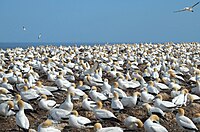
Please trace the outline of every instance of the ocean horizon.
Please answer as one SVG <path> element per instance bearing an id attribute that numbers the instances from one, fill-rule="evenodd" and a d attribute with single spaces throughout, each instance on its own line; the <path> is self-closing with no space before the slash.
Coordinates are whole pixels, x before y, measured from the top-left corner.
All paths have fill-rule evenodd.
<path id="1" fill-rule="evenodd" d="M 88 45 L 92 46 L 96 45 L 113 44 L 140 44 L 149 43 L 156 44 L 161 43 L 159 44 L 168 43 L 169 42 L 1 42 L 0 42 L 0 49 L 15 48 L 17 47 L 22 48 L 27 48 L 31 46 L 35 46 L 33 47 L 40 46 L 61 46 L 59 45 L 66 46 L 75 46 Z M 173 42 L 173 43 L 177 44 L 175 43 L 184 43 L 182 42 Z M 191 43 L 192 41 L 190 42 L 184 42 L 185 43 Z M 168 41 L 171 42 L 173 41 Z M 198 41 L 197 43 L 199 43 Z"/>

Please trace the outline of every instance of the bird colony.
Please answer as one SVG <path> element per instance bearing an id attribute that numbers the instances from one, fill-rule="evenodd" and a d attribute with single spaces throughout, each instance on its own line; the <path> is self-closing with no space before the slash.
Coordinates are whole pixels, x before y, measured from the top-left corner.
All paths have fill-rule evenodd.
<path id="1" fill-rule="evenodd" d="M 5 126 L 0 128 L 0 131 L 27 131 L 50 132 L 70 131 L 74 132 L 79 131 L 91 132 L 95 131 L 100 132 L 145 131 L 149 132 L 186 131 L 199 131 L 200 127 L 200 68 L 199 43 L 172 43 L 156 44 L 147 43 L 143 44 L 110 44 L 90 46 L 89 45 L 75 46 L 43 46 L 0 50 L 0 126 Z"/>

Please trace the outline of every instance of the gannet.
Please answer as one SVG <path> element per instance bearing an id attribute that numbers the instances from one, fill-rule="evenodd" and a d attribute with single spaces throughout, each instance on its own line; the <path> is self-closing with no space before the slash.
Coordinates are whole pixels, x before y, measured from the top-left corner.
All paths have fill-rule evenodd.
<path id="1" fill-rule="evenodd" d="M 102 128 L 102 125 L 100 123 L 96 123 L 94 126 L 94 131 L 97 132 L 109 132 L 107 131 L 114 132 L 123 132 L 123 129 L 119 127 L 108 127 Z"/>
<path id="2" fill-rule="evenodd" d="M 164 118 L 165 119 L 164 115 L 166 114 L 160 109 L 160 108 L 152 106 L 147 103 L 143 104 L 146 108 L 149 115 L 155 114 L 156 115 L 160 117 L 160 118 Z"/>
<path id="3" fill-rule="evenodd" d="M 63 87 L 63 89 L 68 88 L 72 85 L 71 84 L 68 80 L 62 78 L 62 76 L 58 75 L 56 81 L 55 79 L 55 84 L 60 88 L 62 89 Z"/>
<path id="4" fill-rule="evenodd" d="M 162 96 L 159 94 L 158 94 L 155 99 L 154 106 L 157 107 L 166 112 L 170 112 L 176 109 L 177 107 L 178 106 L 173 103 L 169 101 L 164 101 L 162 100 Z"/>
<path id="5" fill-rule="evenodd" d="M 143 126 L 143 124 L 141 120 L 137 118 L 132 116 L 128 116 L 124 121 L 124 125 L 130 130 L 137 130 L 138 128 L 142 128 Z"/>
<path id="6" fill-rule="evenodd" d="M 24 27 L 23 25 L 23 30 L 26 31 L 25 25 Z"/>
<path id="7" fill-rule="evenodd" d="M 7 89 L 8 90 L 13 91 L 13 86 L 12 85 L 8 83 L 8 79 L 5 77 L 3 77 L 3 82 L 1 83 L 1 87 L 3 87 Z"/>
<path id="8" fill-rule="evenodd" d="M 90 101 L 88 100 L 88 96 L 86 93 L 83 97 L 82 105 L 81 105 L 83 109 L 92 111 L 95 106 L 96 106 L 96 102 L 92 101 Z"/>
<path id="9" fill-rule="evenodd" d="M 200 81 L 198 79 L 196 82 L 196 87 L 195 87 L 191 89 L 192 93 L 194 93 L 198 95 L 200 95 Z"/>
<path id="10" fill-rule="evenodd" d="M 192 121 L 192 119 L 191 121 L 188 117 L 184 116 L 184 109 L 180 108 L 179 107 L 178 112 L 176 115 L 176 120 L 178 124 L 183 130 L 190 131 L 198 131 L 198 129 L 194 124 Z"/>
<path id="11" fill-rule="evenodd" d="M 62 132 L 60 130 L 53 127 L 53 123 L 52 120 L 47 119 L 47 120 L 40 124 L 38 127 L 37 131 L 40 132 Z"/>
<path id="12" fill-rule="evenodd" d="M 147 89 L 148 93 L 155 95 L 156 95 L 160 92 L 159 91 L 155 86 L 154 88 L 154 84 L 153 81 L 149 81 L 148 86 L 147 84 Z"/>
<path id="13" fill-rule="evenodd" d="M 81 90 L 76 88 L 76 84 L 74 83 L 72 83 L 68 90 L 69 92 L 73 92 L 75 94 L 73 98 L 73 100 L 80 100 L 78 99 L 84 95 L 86 93 Z"/>
<path id="14" fill-rule="evenodd" d="M 160 82 L 160 78 L 157 78 L 154 82 L 154 86 L 160 91 L 167 90 L 171 89 L 165 84 Z"/>
<path id="15" fill-rule="evenodd" d="M 109 79 L 105 78 L 102 86 L 101 87 L 103 93 L 110 93 L 111 91 L 111 86 L 108 82 L 108 80 Z"/>
<path id="16" fill-rule="evenodd" d="M 157 68 L 154 68 L 152 74 L 151 75 L 153 79 L 155 79 L 159 78 L 159 74 Z"/>
<path id="17" fill-rule="evenodd" d="M 196 113 L 192 119 L 192 120 L 194 123 L 199 124 L 200 122 L 200 113 Z"/>
<path id="18" fill-rule="evenodd" d="M 95 117 L 100 120 L 108 120 L 113 121 L 120 122 L 122 121 L 118 120 L 116 116 L 111 112 L 105 109 L 102 109 L 103 106 L 100 100 L 99 102 L 98 100 L 97 105 L 93 110 Z"/>
<path id="19" fill-rule="evenodd" d="M 145 103 L 152 103 L 154 98 L 156 98 L 151 94 L 149 94 L 146 87 L 144 87 L 142 92 L 141 93 L 141 101 Z"/>
<path id="20" fill-rule="evenodd" d="M 91 75 L 88 75 L 84 77 L 84 82 L 89 85 L 92 86 L 102 86 L 103 85 L 103 81 L 102 81 L 90 76 Z"/>
<path id="21" fill-rule="evenodd" d="M 35 100 L 39 98 L 39 96 L 36 92 L 36 91 L 32 89 L 28 89 L 27 85 L 26 87 L 25 85 L 23 88 L 23 91 L 20 92 L 20 94 L 22 98 L 24 101 L 28 101 Z"/>
<path id="22" fill-rule="evenodd" d="M 117 92 L 114 92 L 113 94 L 114 98 L 113 96 L 111 103 L 111 108 L 116 111 L 119 111 L 124 109 L 122 102 L 119 100 L 119 96 Z"/>
<path id="23" fill-rule="evenodd" d="M 172 99 L 172 101 L 175 105 L 180 106 L 184 105 L 185 107 L 186 105 L 187 100 L 188 90 L 187 89 L 183 89 L 180 94 Z"/>
<path id="24" fill-rule="evenodd" d="M 97 92 L 97 90 L 96 86 L 92 86 L 92 88 L 89 93 L 90 98 L 95 101 L 104 101 L 108 99 L 104 94 Z"/>
<path id="25" fill-rule="evenodd" d="M 119 96 L 119 98 L 127 97 L 126 93 L 121 89 L 118 88 L 119 86 L 118 82 L 114 82 L 113 86 L 111 87 L 111 91 L 112 93 L 117 92 Z"/>
<path id="26" fill-rule="evenodd" d="M 144 125 L 145 131 L 150 132 L 168 132 L 168 130 L 160 124 L 159 123 L 155 123 L 159 121 L 159 117 L 156 115 L 151 115 L 144 123 Z"/>
<path id="27" fill-rule="evenodd" d="M 85 128 L 86 126 L 84 125 L 91 123 L 91 122 L 88 118 L 81 116 L 79 116 L 77 111 L 75 110 L 73 110 L 69 116 L 69 126 L 76 128 Z"/>
<path id="28" fill-rule="evenodd" d="M 17 112 L 16 116 L 15 120 L 16 118 L 16 123 L 19 128 L 20 130 L 20 128 L 25 131 L 28 131 L 29 127 L 29 121 L 24 112 L 24 102 L 21 100 L 19 100 L 17 104 L 18 104 L 19 110 L 19 112 Z"/>
<path id="29" fill-rule="evenodd" d="M 14 108 L 14 103 L 11 101 L 6 101 L 8 102 L 1 103 L 0 106 L 0 115 L 5 117 L 13 115 L 15 115 L 15 112 L 14 112 L 10 109 Z"/>
<path id="30" fill-rule="evenodd" d="M 40 108 L 44 110 L 50 110 L 54 108 L 55 106 L 56 108 L 56 101 L 52 100 L 47 100 L 47 96 L 43 94 L 43 95 L 40 96 L 38 105 L 39 107 Z"/>
<path id="31" fill-rule="evenodd" d="M 42 95 L 43 94 L 49 96 L 54 96 L 50 91 L 44 88 L 43 89 L 42 82 L 41 81 L 37 81 L 35 86 L 34 87 L 35 91 L 36 89 L 36 93 Z"/>
<path id="32" fill-rule="evenodd" d="M 59 122 L 65 120 L 69 119 L 69 115 L 71 112 L 72 111 L 68 111 L 63 109 L 58 108 L 54 108 L 50 110 L 48 118 L 52 119 Z"/>
<path id="33" fill-rule="evenodd" d="M 83 91 L 87 91 L 91 89 L 90 86 L 84 84 L 83 86 L 83 81 L 79 81 L 77 88 Z"/>
<path id="34" fill-rule="evenodd" d="M 121 101 L 124 107 L 133 107 L 137 104 L 138 98 L 138 96 L 141 96 L 141 93 L 137 92 L 135 92 L 134 91 L 133 96 L 129 96 L 125 97 L 122 98 Z"/>
<path id="35" fill-rule="evenodd" d="M 179 12 L 185 11 L 194 12 L 193 9 L 194 7 L 200 3 L 200 2 L 198 2 L 192 6 L 189 7 L 185 7 L 184 9 L 176 11 L 174 11 L 174 13 Z"/>
<path id="36" fill-rule="evenodd" d="M 61 109 L 67 110 L 68 111 L 72 111 L 73 109 L 73 103 L 71 101 L 71 96 L 74 96 L 74 93 L 72 92 L 67 92 L 67 95 L 65 101 L 58 107 Z"/>
<path id="37" fill-rule="evenodd" d="M 12 100 L 12 96 L 8 90 L 2 87 L 0 87 L 0 103 L 7 101 Z"/>
<path id="38" fill-rule="evenodd" d="M 39 40 L 42 36 L 41 32 L 38 36 L 38 38 Z"/>
<path id="39" fill-rule="evenodd" d="M 22 99 L 20 95 L 18 94 L 16 94 L 14 100 L 13 99 L 14 105 L 14 110 L 19 110 L 18 103 L 17 105 L 18 101 Z M 32 105 L 26 102 L 24 102 L 24 107 L 25 113 L 27 111 L 31 112 L 29 111 L 34 111 L 33 107 L 31 106 Z"/>

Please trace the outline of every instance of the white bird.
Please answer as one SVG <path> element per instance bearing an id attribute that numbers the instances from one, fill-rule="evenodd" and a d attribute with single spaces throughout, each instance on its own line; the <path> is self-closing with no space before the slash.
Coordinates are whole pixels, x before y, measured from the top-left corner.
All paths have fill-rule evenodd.
<path id="1" fill-rule="evenodd" d="M 176 120 L 178 124 L 183 130 L 190 131 L 198 131 L 198 129 L 192 121 L 192 120 L 185 116 L 184 115 L 184 109 L 180 108 L 179 107 L 178 112 L 176 115 Z"/>
<path id="2" fill-rule="evenodd" d="M 156 115 L 160 117 L 160 118 L 164 118 L 165 119 L 164 115 L 166 114 L 160 109 L 160 108 L 152 106 L 147 103 L 146 103 L 144 104 L 143 104 L 146 108 L 148 112 L 149 115 L 155 114 Z"/>
<path id="3" fill-rule="evenodd" d="M 119 96 L 117 92 L 114 92 L 113 94 L 114 98 L 113 96 L 111 103 L 111 108 L 116 111 L 119 111 L 124 109 L 123 105 L 119 99 Z"/>
<path id="4" fill-rule="evenodd" d="M 141 101 L 145 103 L 152 103 L 154 98 L 156 98 L 151 94 L 149 94 L 146 87 L 144 87 L 142 92 L 141 93 Z"/>
<path id="5" fill-rule="evenodd" d="M 87 110 L 92 111 L 95 106 L 96 106 L 96 102 L 92 101 L 90 101 L 88 100 L 88 96 L 86 93 L 83 97 L 82 106 L 83 109 Z"/>
<path id="6" fill-rule="evenodd" d="M 11 101 L 6 101 L 8 102 L 1 103 L 0 106 L 0 115 L 5 117 L 10 116 L 15 114 L 15 112 L 14 112 L 10 109 L 14 108 L 14 103 Z"/>
<path id="7" fill-rule="evenodd" d="M 65 88 L 63 89 L 68 88 L 72 85 L 71 84 L 68 80 L 64 79 L 63 78 L 60 74 L 59 77 L 58 75 L 56 81 L 55 79 L 55 84 L 60 88 Z"/>
<path id="8" fill-rule="evenodd" d="M 192 93 L 194 93 L 198 95 L 200 95 L 200 81 L 198 80 L 195 82 L 197 83 L 196 87 L 195 87 L 191 89 Z"/>
<path id="9" fill-rule="evenodd" d="M 194 7 L 200 3 L 200 2 L 198 2 L 192 6 L 189 7 L 185 7 L 184 9 L 176 11 L 174 11 L 174 13 L 179 12 L 185 11 L 194 12 L 193 9 Z"/>
<path id="10" fill-rule="evenodd" d="M 53 123 L 52 120 L 47 119 L 47 120 L 40 124 L 38 127 L 37 131 L 40 132 L 62 132 L 60 130 L 53 127 Z"/>
<path id="11" fill-rule="evenodd" d="M 42 36 L 41 32 L 38 36 L 38 38 L 39 40 Z"/>
<path id="12" fill-rule="evenodd" d="M 102 128 L 102 125 L 100 123 L 96 123 L 94 126 L 94 131 L 97 132 L 123 132 L 123 129 L 119 127 L 108 127 Z"/>
<path id="13" fill-rule="evenodd" d="M 42 95 L 43 94 L 49 96 L 54 96 L 50 91 L 44 88 L 43 89 L 42 82 L 41 81 L 37 81 L 35 86 L 34 87 L 35 91 L 36 89 L 36 93 Z"/>
<path id="14" fill-rule="evenodd" d="M 65 101 L 58 107 L 60 108 L 68 111 L 72 111 L 73 109 L 73 103 L 71 101 L 71 95 L 74 96 L 74 93 L 72 92 L 67 92 L 67 95 Z"/>
<path id="15" fill-rule="evenodd" d="M 155 99 L 154 106 L 159 108 L 164 111 L 169 112 L 171 112 L 177 108 L 177 107 L 178 106 L 173 103 L 169 101 L 164 101 L 162 100 L 162 96 L 159 94 L 158 94 Z"/>
<path id="16" fill-rule="evenodd" d="M 104 94 L 97 92 L 97 90 L 96 86 L 92 86 L 92 88 L 89 93 L 90 98 L 94 101 L 104 101 L 108 99 Z"/>
<path id="17" fill-rule="evenodd" d="M 47 96 L 43 94 L 43 95 L 40 96 L 39 100 L 40 100 L 38 104 L 39 108 L 45 110 L 50 110 L 56 107 L 56 101 L 52 100 L 47 100 Z"/>
<path id="18" fill-rule="evenodd" d="M 124 107 L 133 107 L 137 104 L 138 98 L 138 96 L 141 96 L 141 93 L 137 92 L 135 92 L 134 91 L 133 96 L 129 96 L 125 97 L 122 98 L 121 101 Z"/>
<path id="19" fill-rule="evenodd" d="M 24 101 L 28 101 L 35 100 L 39 98 L 39 96 L 34 89 L 28 89 L 27 85 L 26 87 L 25 85 L 23 88 L 23 91 L 20 92 L 20 94 L 22 98 Z"/>
<path id="20" fill-rule="evenodd" d="M 26 31 L 25 25 L 24 27 L 23 25 L 23 30 Z"/>
<path id="21" fill-rule="evenodd" d="M 80 100 L 78 99 L 84 95 L 86 93 L 81 90 L 76 88 L 76 84 L 74 83 L 72 83 L 68 90 L 69 92 L 73 92 L 75 94 L 73 98 L 73 100 Z"/>
<path id="22" fill-rule="evenodd" d="M 14 110 L 19 110 L 18 103 L 18 101 L 22 99 L 20 95 L 18 94 L 16 94 L 14 100 L 13 99 L 14 105 Z M 24 102 L 24 110 L 27 111 L 34 111 L 33 107 L 31 106 L 32 105 L 26 102 Z"/>
<path id="23" fill-rule="evenodd" d="M 194 123 L 199 124 L 200 124 L 200 113 L 196 113 L 192 119 Z"/>
<path id="24" fill-rule="evenodd" d="M 54 108 L 50 110 L 49 114 L 49 118 L 59 122 L 65 120 L 67 120 L 69 117 L 69 113 L 70 115 L 71 111 L 69 111 L 62 109 L 58 108 Z"/>
<path id="25" fill-rule="evenodd" d="M 98 100 L 97 105 L 93 110 L 95 117 L 100 120 L 108 120 L 113 121 L 120 122 L 122 121 L 118 120 L 116 116 L 111 112 L 105 109 L 102 109 L 103 106 L 100 100 L 99 102 Z"/>
<path id="26" fill-rule="evenodd" d="M 119 98 L 127 97 L 126 93 L 121 89 L 118 88 L 119 86 L 118 82 L 114 82 L 114 86 L 112 88 L 111 86 L 111 91 L 112 93 L 117 92 L 119 96 Z"/>
<path id="27" fill-rule="evenodd" d="M 142 128 L 143 126 L 143 124 L 141 120 L 137 118 L 132 116 L 128 116 L 124 121 L 124 125 L 130 130 L 137 130 L 138 128 Z"/>
<path id="28" fill-rule="evenodd" d="M 172 99 L 172 101 L 175 105 L 180 106 L 184 105 L 185 107 L 186 105 L 187 100 L 188 90 L 187 89 L 183 89 L 180 94 Z"/>
<path id="29" fill-rule="evenodd" d="M 84 84 L 83 86 L 83 81 L 79 81 L 79 83 L 77 87 L 79 89 L 83 91 L 86 91 L 91 89 L 90 86 Z"/>
<path id="30" fill-rule="evenodd" d="M 108 82 L 108 79 L 105 78 L 102 86 L 101 87 L 103 93 L 110 93 L 111 91 L 111 86 Z"/>
<path id="31" fill-rule="evenodd" d="M 15 117 L 16 121 L 16 123 L 19 128 L 20 130 L 20 128 L 24 130 L 24 131 L 28 131 L 29 127 L 29 121 L 27 117 L 24 112 L 24 102 L 21 100 L 19 100 L 18 103 L 19 110 L 16 115 L 16 119 Z"/>
<path id="32" fill-rule="evenodd" d="M 160 92 L 159 91 L 155 86 L 154 88 L 154 84 L 153 81 L 149 81 L 149 85 L 148 83 L 147 88 L 148 93 L 155 95 L 156 95 Z"/>
<path id="33" fill-rule="evenodd" d="M 79 116 L 77 111 L 75 110 L 73 110 L 69 116 L 69 126 L 76 128 L 85 128 L 86 126 L 86 124 L 92 123 L 91 122 L 88 118 L 81 116 Z"/>
<path id="34" fill-rule="evenodd" d="M 156 115 L 151 115 L 144 123 L 144 125 L 145 131 L 150 132 L 168 132 L 168 130 L 164 127 L 158 123 L 155 123 L 159 121 L 159 117 Z"/>

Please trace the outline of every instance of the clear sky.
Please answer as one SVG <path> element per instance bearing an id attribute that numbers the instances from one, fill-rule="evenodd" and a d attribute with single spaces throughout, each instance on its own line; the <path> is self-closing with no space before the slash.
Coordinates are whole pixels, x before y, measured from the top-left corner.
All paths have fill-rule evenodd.
<path id="1" fill-rule="evenodd" d="M 0 0 L 0 42 L 165 42 L 172 41 L 177 42 L 200 41 L 200 4 L 195 7 L 193 13 L 187 12 L 173 13 L 173 11 L 181 9 L 186 6 L 190 6 L 199 1 L 197 0 Z M 38 40 L 39 33 L 42 33 L 42 38 Z M 25 26 L 27 30 L 23 31 L 23 26 Z"/>

